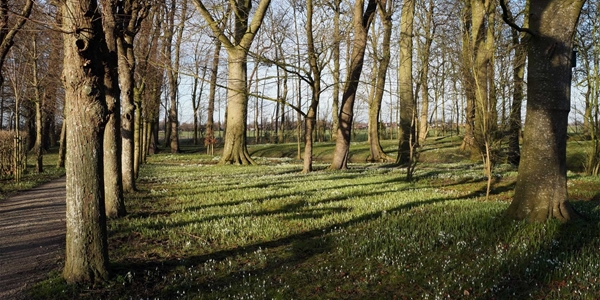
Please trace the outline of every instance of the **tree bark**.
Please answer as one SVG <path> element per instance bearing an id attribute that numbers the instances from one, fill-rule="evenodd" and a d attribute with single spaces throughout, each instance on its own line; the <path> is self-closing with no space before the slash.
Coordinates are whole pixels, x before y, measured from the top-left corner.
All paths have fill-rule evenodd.
<path id="1" fill-rule="evenodd" d="M 63 120 L 60 134 L 59 143 L 58 158 L 56 167 L 59 168 L 64 168 L 65 166 L 66 154 L 66 126 L 67 124 L 65 120 L 66 116 L 66 112 L 63 115 Z M 66 102 L 65 105 L 66 107 Z"/>
<path id="2" fill-rule="evenodd" d="M 35 117 L 36 131 L 34 149 L 36 156 L 36 173 L 43 173 L 43 121 L 44 117 L 43 114 L 44 98 L 40 93 L 40 87 L 38 71 L 38 60 L 37 41 L 37 37 L 34 33 L 32 40 L 32 50 L 33 62 L 32 66 L 33 78 L 33 82 L 35 102 Z"/>
<path id="3" fill-rule="evenodd" d="M 407 165 L 410 161 L 412 144 L 410 140 L 415 141 L 415 136 L 416 132 L 414 122 L 416 117 L 415 112 L 415 101 L 413 93 L 412 63 L 413 43 L 413 28 L 414 20 L 415 0 L 406 0 L 403 4 L 401 15 L 400 50 L 399 84 L 400 100 L 400 131 L 398 155 L 396 161 L 399 165 Z"/>
<path id="4" fill-rule="evenodd" d="M 471 13 L 472 15 L 471 1 L 467 0 L 461 14 L 464 26 L 461 38 L 462 42 L 461 51 L 461 62 L 462 84 L 465 95 L 465 131 L 462 144 L 460 150 L 472 152 L 475 148 L 474 134 L 475 122 L 475 79 L 473 73 L 473 67 L 470 35 L 472 27 L 472 22 Z M 457 131 L 459 131 L 457 125 Z"/>
<path id="5" fill-rule="evenodd" d="M 508 141 L 508 153 L 507 162 L 516 167 L 519 165 L 521 153 L 520 148 L 520 139 L 522 127 L 521 109 L 524 98 L 524 87 L 525 83 L 524 79 L 525 71 L 525 65 L 527 57 L 527 44 L 529 36 L 524 33 L 519 33 L 514 27 L 511 32 L 512 38 L 512 44 L 515 49 L 515 52 L 513 60 L 513 96 L 509 118 Z M 529 13 L 526 9 L 524 13 L 524 26 L 528 26 Z M 514 22 L 512 15 L 509 15 L 509 19 Z"/>
<path id="6" fill-rule="evenodd" d="M 106 216 L 110 218 L 121 217 L 126 215 L 126 208 L 124 204 L 121 160 L 122 150 L 120 112 L 120 93 L 118 69 L 117 44 L 117 0 L 102 0 L 103 23 L 106 42 L 109 53 L 106 55 L 104 85 L 105 83 L 105 98 L 109 114 L 103 138 L 103 144 L 105 206 Z"/>
<path id="7" fill-rule="evenodd" d="M 496 108 L 491 106 L 489 79 L 489 74 L 488 70 L 491 66 L 491 61 L 493 54 L 494 37 L 487 34 L 492 28 L 493 17 L 491 11 L 496 7 L 491 5 L 491 1 L 471 0 L 471 38 L 469 51 L 471 55 L 473 63 L 472 68 L 474 82 L 474 99 L 475 115 L 473 132 L 474 136 L 474 148 L 477 152 L 472 152 L 472 157 L 477 157 L 486 156 L 486 145 L 489 145 L 489 138 L 493 130 L 495 120 L 493 120 L 492 113 Z"/>
<path id="8" fill-rule="evenodd" d="M 142 117 L 143 109 L 142 94 L 144 91 L 144 86 L 143 84 L 139 87 L 133 87 L 134 95 L 135 111 L 136 111 L 134 123 L 134 164 L 133 168 L 134 174 L 134 179 L 137 179 L 139 175 L 139 171 L 142 161 L 143 141 L 142 143 L 143 123 L 143 115 Z"/>
<path id="9" fill-rule="evenodd" d="M 378 1 L 374 0 L 369 0 L 367 7 L 363 12 L 364 0 L 358 0 L 355 2 L 353 19 L 354 27 L 354 39 L 350 65 L 342 99 L 341 106 L 341 110 L 338 116 L 339 122 L 339 126 L 336 136 L 336 144 L 330 169 L 336 170 L 347 169 L 349 151 L 356 93 L 362 71 L 364 60 L 364 56 L 367 43 L 368 31 L 373 20 Z"/>
<path id="10" fill-rule="evenodd" d="M 104 97 L 104 67 L 101 62 L 106 50 L 100 15 L 95 0 L 65 0 L 63 4 L 63 31 L 71 34 L 64 34 L 64 68 L 63 72 L 66 102 L 66 122 L 67 130 L 66 141 L 70 146 L 66 159 L 66 228 L 66 254 L 63 276 L 68 283 L 99 282 L 108 279 L 108 255 L 106 221 L 105 217 L 102 142 L 104 127 L 107 120 L 107 109 Z"/>
<path id="11" fill-rule="evenodd" d="M 334 18 L 333 16 L 334 28 L 333 37 L 334 41 L 332 50 L 333 68 L 333 84 L 332 107 L 332 140 L 337 140 L 337 133 L 339 126 L 339 120 L 338 116 L 339 112 L 339 104 L 340 82 L 340 47 L 341 41 L 340 28 L 341 0 L 334 0 L 332 4 L 332 8 L 334 11 Z"/>
<path id="12" fill-rule="evenodd" d="M 571 62 L 574 32 L 585 0 L 530 0 L 530 31 L 536 34 L 530 40 L 528 54 L 528 98 L 523 150 L 513 201 L 507 210 L 507 215 L 515 219 L 523 219 L 542 222 L 551 218 L 567 221 L 578 217 L 577 213 L 571 206 L 567 198 L 566 149 L 568 117 L 570 106 L 571 78 L 572 77 Z"/>
<path id="13" fill-rule="evenodd" d="M 313 0 L 307 0 L 307 18 L 306 25 L 308 56 L 311 72 L 312 82 L 310 82 L 312 95 L 309 109 L 305 119 L 305 143 L 304 156 L 303 173 L 307 173 L 313 170 L 312 165 L 313 143 L 314 139 L 317 111 L 320 98 L 321 88 L 321 69 L 318 63 L 318 55 L 315 49 L 313 34 L 313 12 L 314 14 Z"/>
<path id="14" fill-rule="evenodd" d="M 227 105 L 227 119 L 226 117 L 227 131 L 225 137 L 223 155 L 220 160 L 220 164 L 239 164 L 243 165 L 256 164 L 250 156 L 247 150 L 246 139 L 246 124 L 248 109 L 247 80 L 247 62 L 246 64 L 247 55 L 246 50 L 240 49 L 227 49 L 228 55 L 228 89 L 227 96 L 228 100 Z"/>
<path id="15" fill-rule="evenodd" d="M 215 39 L 215 44 L 212 63 L 210 80 L 209 93 L 207 112 L 206 135 L 208 139 L 214 138 L 214 120 L 215 102 L 217 81 L 219 65 L 220 55 L 222 44 L 219 39 Z"/>
<path id="16" fill-rule="evenodd" d="M 385 90 L 386 78 L 391 56 L 391 41 L 392 29 L 393 1 L 387 1 L 379 5 L 379 11 L 383 26 L 382 56 L 377 58 L 379 62 L 377 69 L 374 89 L 374 94 L 369 106 L 369 124 L 368 128 L 370 151 L 369 161 L 374 162 L 384 162 L 392 159 L 384 152 L 380 142 L 380 114 Z M 375 53 L 377 49 L 373 49 Z"/>
<path id="17" fill-rule="evenodd" d="M 135 84 L 134 78 L 136 61 L 134 51 L 134 39 L 139 29 L 141 22 L 147 15 L 147 7 L 144 1 L 138 0 L 123 2 L 121 15 L 119 20 L 122 30 L 119 34 L 117 42 L 119 78 L 119 82 L 121 89 L 121 121 L 122 129 L 121 133 L 122 141 L 122 170 L 123 192 L 131 192 L 136 190 L 135 179 L 135 141 L 134 137 L 135 125 Z"/>
<path id="18" fill-rule="evenodd" d="M 428 81 L 431 47 L 435 33 L 436 26 L 433 22 L 433 16 L 434 2 L 430 0 L 425 23 L 423 29 L 425 33 L 425 43 L 420 50 L 421 68 L 421 77 L 420 75 L 422 105 L 421 108 L 418 133 L 418 139 L 420 146 L 425 143 L 429 129 L 428 123 L 429 121 L 429 88 Z"/>

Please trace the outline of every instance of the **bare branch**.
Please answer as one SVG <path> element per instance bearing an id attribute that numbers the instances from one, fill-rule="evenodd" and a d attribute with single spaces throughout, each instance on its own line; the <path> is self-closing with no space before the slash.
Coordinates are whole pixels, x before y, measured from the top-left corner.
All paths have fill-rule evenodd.
<path id="1" fill-rule="evenodd" d="M 505 0 L 499 0 L 501 8 L 502 8 L 502 18 L 504 22 L 512 28 L 520 32 L 524 32 L 529 34 L 533 36 L 538 36 L 538 34 L 528 28 L 523 28 L 517 25 L 513 22 L 512 18 L 509 18 L 508 13 L 508 9 L 506 5 Z"/>

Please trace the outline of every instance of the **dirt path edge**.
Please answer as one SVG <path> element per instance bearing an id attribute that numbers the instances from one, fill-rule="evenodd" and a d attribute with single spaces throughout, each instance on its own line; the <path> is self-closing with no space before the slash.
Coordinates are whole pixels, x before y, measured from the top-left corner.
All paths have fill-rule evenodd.
<path id="1" fill-rule="evenodd" d="M 24 292 L 28 286 L 41 280 L 51 271 L 58 268 L 64 254 L 65 240 L 65 200 L 66 196 L 65 185 L 65 176 L 33 189 L 21 192 L 0 202 L 0 299 L 25 299 Z"/>

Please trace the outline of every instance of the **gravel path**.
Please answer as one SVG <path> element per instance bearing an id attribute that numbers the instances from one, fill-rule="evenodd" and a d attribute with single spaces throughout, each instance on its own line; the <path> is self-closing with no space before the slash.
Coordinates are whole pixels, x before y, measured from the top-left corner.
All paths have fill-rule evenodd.
<path id="1" fill-rule="evenodd" d="M 65 177 L 61 178 L 28 191 L 22 192 L 0 202 L 0 299 L 24 299 L 23 291 L 31 284 L 43 279 L 47 273 L 55 268 L 64 254 L 65 240 Z"/>

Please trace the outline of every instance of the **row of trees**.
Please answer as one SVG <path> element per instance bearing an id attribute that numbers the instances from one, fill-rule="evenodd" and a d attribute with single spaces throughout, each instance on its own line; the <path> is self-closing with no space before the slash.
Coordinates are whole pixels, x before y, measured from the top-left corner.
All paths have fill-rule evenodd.
<path id="1" fill-rule="evenodd" d="M 336 144 L 331 169 L 347 169 L 356 102 L 363 97 L 369 106 L 369 137 L 372 161 L 390 160 L 379 144 L 379 126 L 382 103 L 386 95 L 397 103 L 397 122 L 400 127 L 397 165 L 413 168 L 418 145 L 425 144 L 431 116 L 451 112 L 457 125 L 462 114 L 465 128 L 463 147 L 483 159 L 489 179 L 498 154 L 503 129 L 508 135 L 508 161 L 520 167 L 514 200 L 507 213 L 517 219 L 544 220 L 552 216 L 566 221 L 577 216 L 566 200 L 566 136 L 570 98 L 573 37 L 585 0 L 531 0 L 527 3 L 484 0 L 445 1 L 423 0 L 290 1 L 273 3 L 269 0 L 241 1 L 172 0 L 157 2 L 138 0 L 64 0 L 52 2 L 25 0 L 11 3 L 0 1 L 0 25 L 15 30 L 3 30 L 3 43 L 14 44 L 12 58 L 5 53 L 0 58 L 23 68 L 5 68 L 4 74 L 12 74 L 11 105 L 2 98 L 2 107 L 15 106 L 13 123 L 18 125 L 22 97 L 35 104 L 36 145 L 40 166 L 44 133 L 58 120 L 62 120 L 67 172 L 67 255 L 63 276 L 70 282 L 96 282 L 108 277 L 106 217 L 122 217 L 126 212 L 123 194 L 135 190 L 135 178 L 146 155 L 157 150 L 159 118 L 165 112 L 167 146 L 174 152 L 179 152 L 180 84 L 184 75 L 192 78 L 191 99 L 196 129 L 203 101 L 206 106 L 206 137 L 213 138 L 215 103 L 218 90 L 226 90 L 227 102 L 224 147 L 220 164 L 255 164 L 246 147 L 249 100 L 261 98 L 276 103 L 277 124 L 282 132 L 293 110 L 298 129 L 304 126 L 304 172 L 312 172 L 312 150 L 319 107 L 324 94 L 331 99 L 332 119 Z M 588 131 L 597 146 L 598 84 L 583 72 L 578 81 L 586 91 Z M 577 40 L 585 56 L 583 66 L 589 70 L 597 69 L 597 34 Z M 522 156 L 518 145 L 521 128 L 521 104 L 527 97 L 527 118 Z M 28 40 L 23 33 L 15 44 L 15 33 L 29 25 L 35 36 Z M 597 16 L 597 3 L 586 6 L 584 17 Z M 598 32 L 591 20 L 581 30 Z M 61 82 L 57 81 L 59 66 L 61 54 L 63 58 Z M 226 57 L 227 69 L 221 68 L 221 58 Z"/>

